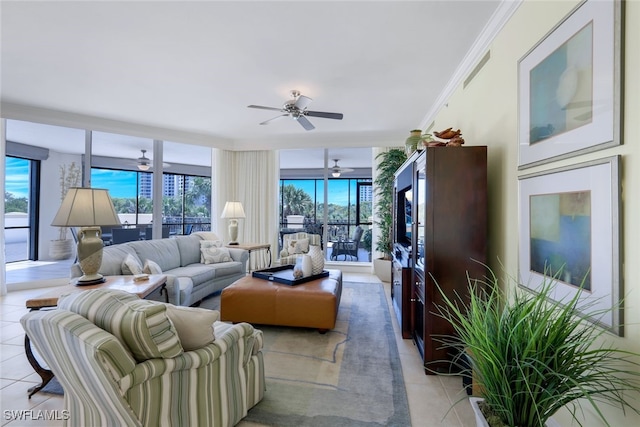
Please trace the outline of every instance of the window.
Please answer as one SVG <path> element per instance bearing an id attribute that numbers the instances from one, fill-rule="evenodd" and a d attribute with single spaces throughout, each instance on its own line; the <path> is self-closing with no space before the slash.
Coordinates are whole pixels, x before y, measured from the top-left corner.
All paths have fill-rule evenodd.
<path id="1" fill-rule="evenodd" d="M 372 222 L 372 184 L 371 179 L 338 179 L 328 179 L 327 222 L 327 236 L 329 241 L 348 240 L 354 233 L 356 227 L 360 226 L 366 230 L 370 229 Z M 282 179 L 280 183 L 280 223 L 281 229 L 287 229 L 294 228 L 290 222 L 292 216 L 303 216 L 302 228 L 306 231 L 316 234 L 323 234 L 324 204 L 324 189 L 325 181 L 321 179 Z"/>
<path id="2" fill-rule="evenodd" d="M 211 178 L 198 176 L 164 173 L 163 178 L 163 198 L 162 202 L 163 220 L 163 225 L 169 228 L 171 234 L 189 234 L 196 231 L 209 231 L 211 227 L 210 207 L 211 203 Z M 134 226 L 146 226 L 152 222 L 153 204 L 153 174 L 149 172 L 141 172 L 117 170 L 101 168 L 92 168 L 91 177 L 93 187 L 107 188 L 110 193 L 117 213 L 123 225 Z"/>
<path id="3" fill-rule="evenodd" d="M 40 163 L 36 160 L 30 160 L 16 157 L 6 156 L 5 185 L 5 225 L 4 229 L 5 241 L 5 262 L 11 262 L 37 259 L 37 203 L 38 179 Z"/>

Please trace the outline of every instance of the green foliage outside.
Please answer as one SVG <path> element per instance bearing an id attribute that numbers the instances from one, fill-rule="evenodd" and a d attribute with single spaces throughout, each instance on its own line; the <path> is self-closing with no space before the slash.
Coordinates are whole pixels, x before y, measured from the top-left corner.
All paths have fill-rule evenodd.
<path id="1" fill-rule="evenodd" d="M 190 181 L 190 185 L 185 194 L 184 215 L 185 218 L 210 218 L 211 184 L 211 178 L 196 177 Z M 181 194 L 171 197 L 163 196 L 163 217 L 183 217 L 183 199 Z M 136 197 L 130 198 L 112 198 L 115 209 L 117 213 L 121 213 L 136 214 Z M 137 200 L 137 205 L 138 213 L 153 213 L 153 199 L 140 196 Z"/>
<path id="2" fill-rule="evenodd" d="M 302 189 L 298 188 L 291 184 L 282 187 L 282 200 L 284 205 L 281 204 L 280 209 L 283 215 L 283 220 L 289 215 L 302 215 L 308 218 L 316 218 L 317 221 L 321 221 L 324 217 L 324 203 L 320 203 L 314 204 L 312 197 Z M 340 223 L 346 221 L 349 217 L 355 224 L 356 214 L 356 203 L 350 203 L 348 206 L 329 203 L 327 206 L 329 223 Z M 371 217 L 372 213 L 372 201 L 361 202 L 360 209 L 361 222 Z"/>
<path id="3" fill-rule="evenodd" d="M 5 192 L 5 213 L 12 212 L 17 212 L 28 213 L 28 199 L 25 197 L 16 198 L 13 194 L 9 192 Z"/>

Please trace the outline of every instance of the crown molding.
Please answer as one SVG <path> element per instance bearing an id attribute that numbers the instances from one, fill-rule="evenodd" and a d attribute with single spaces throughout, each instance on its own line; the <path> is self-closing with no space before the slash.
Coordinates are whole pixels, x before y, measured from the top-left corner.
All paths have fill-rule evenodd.
<path id="1" fill-rule="evenodd" d="M 505 25 L 524 1 L 525 0 L 502 0 L 502 1 L 462 61 L 441 93 L 423 119 L 420 124 L 420 129 L 425 129 L 429 124 L 433 122 L 437 114 L 446 103 L 456 89 L 461 85 L 468 74 L 473 70 L 477 63 L 486 53 L 490 45 Z"/>

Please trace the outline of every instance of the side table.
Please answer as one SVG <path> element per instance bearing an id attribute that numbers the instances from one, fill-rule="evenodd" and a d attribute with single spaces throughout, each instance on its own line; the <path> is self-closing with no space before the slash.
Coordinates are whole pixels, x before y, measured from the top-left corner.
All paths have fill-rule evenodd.
<path id="1" fill-rule="evenodd" d="M 159 288 L 162 295 L 164 291 L 166 302 L 169 302 L 168 292 L 166 288 L 166 284 L 167 276 L 162 274 L 150 275 L 147 280 L 139 281 L 134 281 L 132 276 L 106 276 L 104 283 L 94 285 L 80 286 L 72 284 L 63 287 L 59 287 L 38 297 L 26 301 L 26 307 L 31 311 L 47 308 L 56 307 L 59 297 L 63 295 L 78 291 L 85 291 L 93 289 L 112 289 L 121 290 L 135 294 L 141 298 L 145 298 Z M 35 371 L 42 379 L 41 383 L 28 389 L 29 394 L 29 398 L 47 385 L 54 376 L 52 371 L 42 367 L 34 356 L 29 337 L 25 333 L 25 351 L 27 359 Z"/>
<path id="2" fill-rule="evenodd" d="M 250 273 L 254 270 L 271 267 L 271 245 L 268 243 L 241 243 L 237 245 L 226 245 L 227 248 L 237 248 L 247 250 L 249 257 L 249 264 L 248 273 Z M 260 260 L 259 264 L 257 259 L 255 267 L 257 268 L 252 268 L 252 262 L 251 253 L 254 251 L 265 251 L 265 256 Z"/>

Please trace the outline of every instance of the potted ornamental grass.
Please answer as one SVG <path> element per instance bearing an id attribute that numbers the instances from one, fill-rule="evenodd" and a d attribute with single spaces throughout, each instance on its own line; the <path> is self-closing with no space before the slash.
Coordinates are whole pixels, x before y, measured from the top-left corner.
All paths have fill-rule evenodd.
<path id="1" fill-rule="evenodd" d="M 579 426 L 579 417 L 584 415 L 582 406 L 590 406 L 604 424 L 609 424 L 599 405 L 606 404 L 640 413 L 630 402 L 629 392 L 640 393 L 640 355 L 607 344 L 606 330 L 585 318 L 597 318 L 609 310 L 596 310 L 593 303 L 584 302 L 579 291 L 573 297 L 558 301 L 552 299 L 560 272 L 553 277 L 546 276 L 536 293 L 514 285 L 511 297 L 501 290 L 501 284 L 495 274 L 488 268 L 488 276 L 480 280 L 469 279 L 469 296 L 450 299 L 440 290 L 444 303 L 437 309 L 439 315 L 452 323 L 456 336 L 442 338 L 444 345 L 453 349 L 458 356 L 464 374 L 472 377 L 480 401 L 472 398 L 472 406 L 477 403 L 481 413 L 474 408 L 478 425 L 500 426 L 539 427 L 553 424 L 552 415 L 565 405 Z"/>

